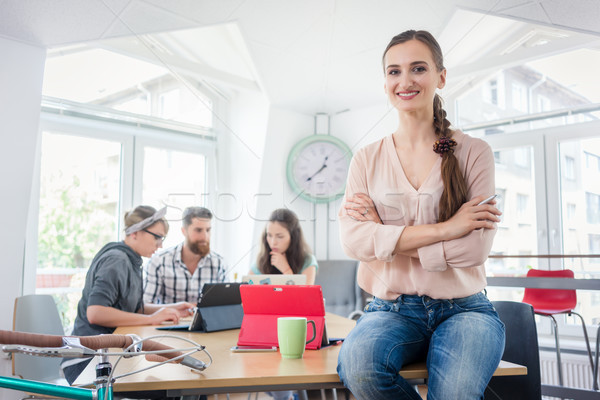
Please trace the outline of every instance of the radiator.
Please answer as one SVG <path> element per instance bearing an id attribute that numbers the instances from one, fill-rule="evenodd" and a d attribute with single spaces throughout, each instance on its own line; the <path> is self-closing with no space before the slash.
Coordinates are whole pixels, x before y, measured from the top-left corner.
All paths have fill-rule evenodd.
<path id="1" fill-rule="evenodd" d="M 564 386 L 576 388 L 589 389 L 593 389 L 592 374 L 588 355 L 569 354 L 561 352 L 563 379 Z M 541 378 L 542 384 L 555 385 L 559 385 L 556 352 L 540 352 L 541 374 Z"/>

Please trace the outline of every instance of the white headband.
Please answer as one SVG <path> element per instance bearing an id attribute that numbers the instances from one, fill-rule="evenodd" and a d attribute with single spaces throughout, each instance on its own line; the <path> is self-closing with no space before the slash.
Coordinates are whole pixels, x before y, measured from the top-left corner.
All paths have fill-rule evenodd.
<path id="1" fill-rule="evenodd" d="M 129 227 L 125 230 L 125 234 L 128 235 L 142 230 L 152 225 L 159 220 L 160 220 L 166 215 L 167 207 L 163 207 L 163 208 L 157 211 L 151 216 Z"/>

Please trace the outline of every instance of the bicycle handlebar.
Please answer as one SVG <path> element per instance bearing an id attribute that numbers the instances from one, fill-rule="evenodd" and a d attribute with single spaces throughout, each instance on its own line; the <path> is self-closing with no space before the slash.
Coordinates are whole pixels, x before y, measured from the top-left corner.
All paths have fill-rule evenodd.
<path id="1" fill-rule="evenodd" d="M 16 344 L 40 347 L 63 347 L 63 335 L 50 335 L 0 330 L 0 344 Z M 95 350 L 107 348 L 120 348 L 125 349 L 133 344 L 133 338 L 127 335 L 109 334 L 104 335 L 88 336 L 69 336 L 74 338 L 78 338 L 82 346 Z M 142 345 L 144 351 L 157 351 L 172 350 L 174 351 L 157 354 L 151 354 L 145 355 L 146 359 L 150 361 L 165 361 L 172 358 L 184 356 L 181 352 L 176 350 L 169 346 L 150 340 L 145 340 Z M 189 356 L 186 356 L 172 362 L 180 363 L 195 369 L 204 370 L 207 366 L 201 361 Z"/>

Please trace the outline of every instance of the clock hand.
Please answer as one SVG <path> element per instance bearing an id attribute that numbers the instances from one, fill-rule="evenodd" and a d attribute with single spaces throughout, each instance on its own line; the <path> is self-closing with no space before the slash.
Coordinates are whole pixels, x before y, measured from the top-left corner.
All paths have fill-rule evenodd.
<path id="1" fill-rule="evenodd" d="M 307 181 L 311 181 L 313 177 L 314 177 L 318 174 L 324 169 L 328 166 L 327 165 L 326 163 L 328 159 L 328 156 L 326 156 L 324 160 L 323 164 L 319 170 L 317 171 L 312 175 L 305 180 Z"/>

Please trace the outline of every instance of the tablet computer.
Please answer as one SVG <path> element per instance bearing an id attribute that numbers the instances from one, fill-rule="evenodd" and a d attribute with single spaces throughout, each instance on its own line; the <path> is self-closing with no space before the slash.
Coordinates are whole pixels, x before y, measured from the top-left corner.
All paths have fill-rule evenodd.
<path id="1" fill-rule="evenodd" d="M 243 309 L 241 303 L 240 287 L 241 283 L 235 282 L 228 282 L 224 283 L 207 283 L 203 285 L 199 300 L 196 307 L 190 324 L 170 325 L 157 327 L 158 330 L 183 330 L 205 332 L 210 332 L 220 330 L 241 328 L 243 316 Z"/>

